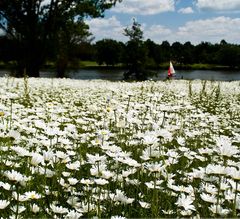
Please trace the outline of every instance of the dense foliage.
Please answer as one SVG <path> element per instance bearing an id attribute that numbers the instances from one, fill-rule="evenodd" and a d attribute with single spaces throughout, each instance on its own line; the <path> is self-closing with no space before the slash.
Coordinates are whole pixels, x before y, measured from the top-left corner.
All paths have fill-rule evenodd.
<path id="1" fill-rule="evenodd" d="M 106 64 L 107 66 L 111 65 L 113 66 L 120 63 L 122 59 L 123 51 L 124 44 L 111 39 L 104 39 L 99 41 L 97 41 L 95 46 L 96 48 L 96 60 L 99 65 Z"/>
<path id="2" fill-rule="evenodd" d="M 240 67 L 240 46 L 235 44 L 226 43 L 224 40 L 219 43 L 213 44 L 207 42 L 203 42 L 197 45 L 194 45 L 189 42 L 183 44 L 176 42 L 171 45 L 168 41 L 164 41 L 160 44 L 158 44 L 149 39 L 143 41 L 143 45 L 138 53 L 134 53 L 135 49 L 129 47 L 133 46 L 130 42 L 125 43 L 110 39 L 104 39 L 92 44 L 90 42 L 84 41 L 76 43 L 73 40 L 62 45 L 66 45 L 61 48 L 62 53 L 53 53 L 51 50 L 48 54 L 47 60 L 55 63 L 54 54 L 63 54 L 62 57 L 58 56 L 57 63 L 64 64 L 67 60 L 72 62 L 72 66 L 78 67 L 77 63 L 82 60 L 88 60 L 95 61 L 99 64 L 112 65 L 114 66 L 119 65 L 127 66 L 132 57 L 137 56 L 135 58 L 144 60 L 145 67 L 150 68 L 158 68 L 164 63 L 169 62 L 169 60 L 173 60 L 176 66 L 178 64 L 178 69 L 183 68 L 189 68 L 193 64 L 207 64 L 215 66 L 220 66 L 233 69 Z M 7 37 L 0 37 L 0 61 L 8 63 L 18 58 L 18 53 L 16 53 L 17 42 L 6 38 Z M 68 50 L 63 50 L 64 48 L 68 48 Z M 60 60 L 65 57 L 66 59 Z"/>
<path id="3" fill-rule="evenodd" d="M 147 59 L 146 64 L 150 67 L 157 67 L 161 64 L 172 60 L 180 66 L 177 67 L 186 67 L 190 64 L 208 64 L 224 66 L 232 68 L 240 68 L 240 46 L 238 45 L 226 43 L 222 43 L 222 41 L 218 44 L 212 44 L 207 42 L 203 42 L 197 45 L 194 45 L 189 42 L 182 44 L 179 42 L 175 42 L 171 45 L 168 41 L 164 41 L 160 44 L 158 44 L 149 39 L 143 42 L 144 46 L 147 51 Z M 125 57 L 127 57 L 131 51 L 136 51 L 129 48 L 129 41 L 125 45 L 125 49 L 116 51 L 116 52 L 120 54 L 124 54 L 121 63 L 127 64 Z M 136 52 L 135 56 L 140 55 L 144 56 L 146 52 L 145 50 L 142 52 Z M 102 52 L 97 50 L 98 54 Z M 103 52 L 101 56 L 105 56 Z M 119 44 L 123 44 L 120 41 Z M 105 63 L 108 61 L 105 59 Z"/>
<path id="4" fill-rule="evenodd" d="M 18 75 L 23 75 L 24 69 L 29 76 L 39 76 L 39 69 L 44 62 L 45 62 L 48 55 L 53 49 L 58 54 L 65 54 L 58 57 L 56 57 L 58 63 L 63 61 L 64 63 L 68 58 L 68 52 L 64 47 L 72 43 L 73 39 L 76 39 L 76 33 L 78 38 L 82 39 L 88 34 L 85 30 L 87 29 L 84 23 L 84 18 L 88 16 L 95 17 L 102 16 L 105 10 L 111 8 L 116 2 L 121 0 L 50 0 L 0 0 L 0 28 L 4 30 L 7 39 L 11 41 L 8 42 L 14 43 L 14 50 L 9 51 L 10 54 L 14 52 L 14 59 L 17 65 Z"/>
<path id="5" fill-rule="evenodd" d="M 128 27 L 124 29 L 124 35 L 128 37 L 130 39 L 129 40 L 126 44 L 125 50 L 122 62 L 126 65 L 127 70 L 124 75 L 124 79 L 128 79 L 131 78 L 139 80 L 143 80 L 147 79 L 147 75 L 145 71 L 147 53 L 147 49 L 144 44 L 143 39 L 143 32 L 141 28 L 141 25 L 134 19 L 133 18 L 133 23 L 131 27 Z"/>
<path id="6" fill-rule="evenodd" d="M 102 218 L 194 218 L 225 217 L 235 218 L 240 217 L 240 171 L 239 166 L 240 150 L 240 82 L 216 82 L 171 80 L 164 82 L 115 83 L 107 81 L 87 81 L 63 79 L 30 79 L 2 78 L 0 85 L 0 218 L 91 218 L 95 217 Z"/>

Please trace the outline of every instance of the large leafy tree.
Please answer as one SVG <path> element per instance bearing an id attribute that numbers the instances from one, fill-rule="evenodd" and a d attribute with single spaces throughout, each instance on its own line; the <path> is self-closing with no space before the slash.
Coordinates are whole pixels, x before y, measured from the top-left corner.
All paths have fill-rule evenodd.
<path id="1" fill-rule="evenodd" d="M 17 60 L 18 66 L 18 73 L 22 74 L 24 69 L 26 69 L 27 74 L 31 76 L 39 76 L 39 69 L 45 60 L 46 56 L 52 45 L 57 45 L 53 42 L 59 37 L 55 37 L 70 24 L 68 22 L 76 22 L 83 21 L 87 16 L 96 17 L 103 16 L 105 10 L 110 8 L 120 0 L 0 0 L 0 28 L 3 29 L 8 37 L 17 41 L 18 45 L 16 48 L 21 55 Z"/>
<path id="2" fill-rule="evenodd" d="M 88 26 L 82 21 L 77 21 L 75 22 L 72 20 L 66 22 L 64 28 L 60 28 L 57 35 L 56 34 L 55 44 L 55 48 L 53 56 L 56 61 L 57 72 L 57 76 L 59 77 L 63 77 L 65 76 L 65 72 L 70 62 L 71 63 L 77 63 L 77 53 L 80 46 L 83 42 L 89 42 L 92 40 L 91 35 L 88 30 Z"/>
<path id="3" fill-rule="evenodd" d="M 126 71 L 124 75 L 124 79 L 130 79 L 130 78 L 139 80 L 143 80 L 147 79 L 147 75 L 145 69 L 146 62 L 147 58 L 147 49 L 144 44 L 143 39 L 143 31 L 141 30 L 141 26 L 134 18 L 132 26 L 124 29 L 124 35 L 128 37 L 129 37 L 129 41 L 126 43 L 124 61 L 127 66 L 128 70 Z"/>

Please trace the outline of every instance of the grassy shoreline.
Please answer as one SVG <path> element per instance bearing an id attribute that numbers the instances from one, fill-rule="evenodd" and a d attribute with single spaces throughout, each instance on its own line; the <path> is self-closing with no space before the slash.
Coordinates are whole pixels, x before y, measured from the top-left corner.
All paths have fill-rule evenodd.
<path id="1" fill-rule="evenodd" d="M 174 67 L 179 70 L 239 70 L 239 67 L 234 67 L 221 65 L 205 64 L 200 63 L 188 64 L 180 64 L 174 63 Z M 96 62 L 84 61 L 82 62 L 81 62 L 79 67 L 85 69 L 126 69 L 126 66 L 120 64 L 120 65 L 111 66 L 103 65 L 98 65 Z M 148 63 L 146 68 L 150 70 L 163 70 L 168 69 L 169 65 L 168 61 L 167 63 L 162 63 L 158 65 L 148 65 Z"/>
<path id="2" fill-rule="evenodd" d="M 174 63 L 174 68 L 177 70 L 224 70 L 229 71 L 227 70 L 235 71 L 239 71 L 240 69 L 239 67 L 234 67 L 221 65 L 207 64 L 196 63 L 192 64 L 182 64 Z M 126 69 L 126 66 L 120 64 L 112 66 L 103 65 L 99 65 L 94 61 L 82 61 L 77 64 L 72 65 L 70 64 L 68 68 L 68 70 L 84 69 L 101 70 L 122 70 Z M 162 63 L 158 65 L 146 65 L 146 69 L 151 70 L 164 70 L 168 69 L 169 65 L 169 63 Z M 8 70 L 12 70 L 15 68 L 15 64 L 11 63 L 4 63 L 0 62 L 0 69 L 3 70 L 7 69 Z M 40 69 L 43 70 L 55 70 L 56 68 L 53 63 L 47 63 Z"/>

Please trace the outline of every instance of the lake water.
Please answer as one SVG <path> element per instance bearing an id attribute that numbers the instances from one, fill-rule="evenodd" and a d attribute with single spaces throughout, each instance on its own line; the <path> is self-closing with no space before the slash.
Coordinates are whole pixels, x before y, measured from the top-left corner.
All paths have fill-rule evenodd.
<path id="1" fill-rule="evenodd" d="M 205 80 L 228 81 L 240 80 L 240 71 L 222 71 L 200 70 L 176 70 L 176 78 L 179 79 L 184 79 L 191 80 L 198 79 Z M 88 80 L 97 79 L 116 81 L 122 80 L 123 76 L 124 70 L 78 70 L 76 71 L 69 71 L 67 74 L 68 77 L 74 79 Z M 162 80 L 166 79 L 167 75 L 167 71 L 160 70 L 161 71 L 156 71 L 157 75 L 156 77 L 152 77 L 153 80 Z M 55 77 L 56 73 L 55 72 L 47 71 L 41 71 L 40 73 L 40 77 L 51 78 Z M 1 77 L 9 73 L 5 70 L 0 70 L 0 75 Z"/>

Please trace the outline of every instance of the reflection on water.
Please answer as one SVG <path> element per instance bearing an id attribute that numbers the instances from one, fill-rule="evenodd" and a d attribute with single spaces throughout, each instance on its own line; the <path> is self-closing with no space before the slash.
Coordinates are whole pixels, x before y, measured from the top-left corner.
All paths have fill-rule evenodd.
<path id="1" fill-rule="evenodd" d="M 73 71 L 68 73 L 69 77 L 73 79 L 80 79 L 84 80 L 97 79 L 107 80 L 118 81 L 123 79 L 123 70 L 79 70 L 77 71 Z"/>
<path id="2" fill-rule="evenodd" d="M 208 80 L 225 81 L 229 81 L 240 80 L 240 71 L 220 71 L 202 70 L 196 70 L 192 71 L 179 71 L 179 73 L 178 74 L 182 76 L 185 79 L 197 79 Z"/>
<path id="3" fill-rule="evenodd" d="M 192 80 L 197 79 L 206 80 L 227 81 L 240 80 L 240 71 L 221 71 L 199 70 L 180 70 L 182 71 L 177 71 L 176 76 L 177 79 L 185 79 Z M 116 81 L 122 80 L 124 71 L 122 70 L 78 70 L 76 71 L 69 71 L 66 76 L 73 79 L 90 80 L 94 79 L 98 79 Z M 159 70 L 161 71 L 155 72 L 157 73 L 157 77 L 153 77 L 150 79 L 157 80 L 162 80 L 166 79 L 167 75 L 167 71 Z M 41 71 L 40 73 L 40 77 L 47 78 L 52 78 L 56 77 L 56 72 L 50 71 Z M 0 77 L 4 77 L 2 76 L 6 75 L 10 73 L 6 70 L 0 70 Z"/>

